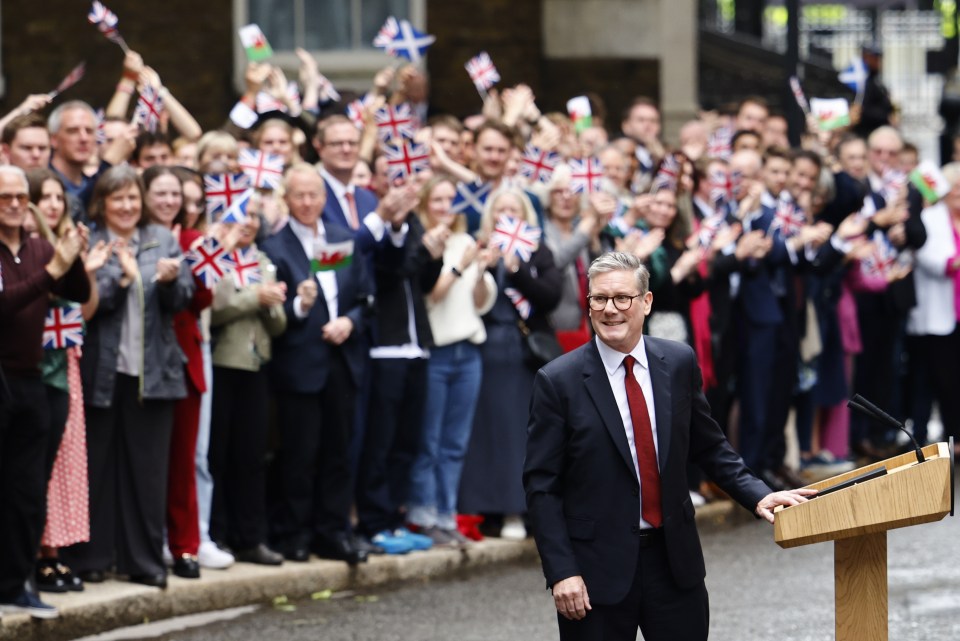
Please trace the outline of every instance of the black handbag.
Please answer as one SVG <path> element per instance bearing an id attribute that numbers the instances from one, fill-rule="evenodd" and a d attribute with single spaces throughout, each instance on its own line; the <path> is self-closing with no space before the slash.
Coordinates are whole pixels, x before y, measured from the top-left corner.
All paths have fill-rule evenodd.
<path id="1" fill-rule="evenodd" d="M 537 370 L 563 354 L 563 350 L 553 331 L 531 330 L 522 319 L 518 319 L 517 323 L 523 337 L 526 348 L 526 363 Z"/>

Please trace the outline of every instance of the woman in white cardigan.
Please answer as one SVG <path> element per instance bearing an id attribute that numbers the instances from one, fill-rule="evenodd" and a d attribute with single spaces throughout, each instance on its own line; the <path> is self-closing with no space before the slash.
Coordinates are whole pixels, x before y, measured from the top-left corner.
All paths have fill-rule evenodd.
<path id="1" fill-rule="evenodd" d="M 927 241 L 917 252 L 914 273 L 917 303 L 911 311 L 907 329 L 909 334 L 918 337 L 934 392 L 938 401 L 946 437 L 951 436 L 960 441 L 960 332 L 957 327 L 960 320 L 960 163 L 950 163 L 943 168 L 943 173 L 951 187 L 949 193 L 938 203 L 924 209 L 921 215 L 927 234 Z"/>

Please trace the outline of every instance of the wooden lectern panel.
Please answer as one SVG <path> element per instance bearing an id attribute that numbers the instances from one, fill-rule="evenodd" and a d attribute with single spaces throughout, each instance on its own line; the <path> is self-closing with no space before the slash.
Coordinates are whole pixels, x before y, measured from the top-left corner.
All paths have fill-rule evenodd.
<path id="1" fill-rule="evenodd" d="M 887 475 L 817 498 L 796 506 L 776 510 L 775 541 L 784 548 L 852 537 L 939 520 L 950 511 L 952 486 L 950 476 L 951 461 L 946 444 L 940 443 L 923 448 L 926 462 L 918 464 L 914 453 L 905 454 L 808 486 L 817 489 L 826 488 L 880 467 L 887 467 Z"/>
<path id="2" fill-rule="evenodd" d="M 835 544 L 835 619 L 836 641 L 887 641 L 888 635 L 887 536 L 885 531 L 852 538 L 837 540 Z"/>

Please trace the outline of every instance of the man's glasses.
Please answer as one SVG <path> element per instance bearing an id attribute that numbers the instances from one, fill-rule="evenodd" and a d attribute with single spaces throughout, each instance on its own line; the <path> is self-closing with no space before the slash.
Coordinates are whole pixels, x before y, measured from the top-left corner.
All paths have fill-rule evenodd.
<path id="1" fill-rule="evenodd" d="M 631 295 L 619 294 L 614 296 L 598 295 L 593 295 L 587 296 L 587 300 L 590 307 L 593 311 L 604 311 L 608 302 L 612 300 L 616 309 L 620 311 L 625 311 L 630 308 L 634 299 L 642 297 L 644 294 Z"/>
<path id="2" fill-rule="evenodd" d="M 0 205 L 8 206 L 15 200 L 21 205 L 26 205 L 29 200 L 28 194 L 22 193 L 15 194 L 5 193 L 0 193 Z"/>

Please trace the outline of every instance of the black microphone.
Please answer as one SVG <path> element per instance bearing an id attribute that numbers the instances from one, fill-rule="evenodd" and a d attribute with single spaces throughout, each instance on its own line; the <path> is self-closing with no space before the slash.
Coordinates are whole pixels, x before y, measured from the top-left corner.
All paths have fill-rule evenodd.
<path id="1" fill-rule="evenodd" d="M 881 422 L 885 423 L 902 431 L 909 436 L 915 448 L 915 452 L 919 463 L 925 462 L 925 459 L 918 443 L 911 432 L 906 429 L 903 425 L 893 417 L 882 410 L 859 394 L 855 394 L 852 399 L 848 401 L 848 407 L 856 410 Z"/>

